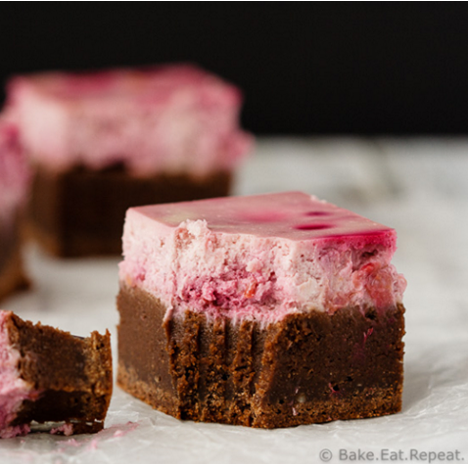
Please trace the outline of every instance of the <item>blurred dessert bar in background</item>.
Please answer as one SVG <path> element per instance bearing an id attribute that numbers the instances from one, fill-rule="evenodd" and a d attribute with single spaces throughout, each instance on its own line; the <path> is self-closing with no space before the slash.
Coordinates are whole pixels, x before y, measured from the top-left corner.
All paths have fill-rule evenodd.
<path id="1" fill-rule="evenodd" d="M 29 183 L 29 176 L 28 169 L 19 141 L 17 127 L 4 115 L 0 115 L 0 300 L 16 290 L 27 287 L 28 282 L 23 269 L 21 254 L 23 214 L 28 195 Z"/>
<path id="2" fill-rule="evenodd" d="M 169 65 L 149 68 L 112 70 L 77 74 L 56 72 L 16 77 L 10 80 L 8 88 L 8 105 L 17 120 L 23 144 L 34 168 L 32 199 L 29 210 L 31 234 L 50 252 L 59 256 L 75 256 L 120 254 L 123 224 L 126 208 L 139 205 L 183 201 L 228 195 L 234 171 L 249 150 L 253 139 L 239 128 L 239 114 L 243 97 L 238 89 L 217 77 L 191 65 Z"/>

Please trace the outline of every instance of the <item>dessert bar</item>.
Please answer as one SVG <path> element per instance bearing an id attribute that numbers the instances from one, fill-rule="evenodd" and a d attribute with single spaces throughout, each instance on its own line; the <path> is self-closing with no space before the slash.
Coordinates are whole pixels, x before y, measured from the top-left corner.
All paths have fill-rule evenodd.
<path id="1" fill-rule="evenodd" d="M 396 232 L 392 229 L 300 192 L 217 199 L 133 208 L 127 212 L 123 239 L 124 257 L 120 267 L 118 350 L 118 383 L 123 389 L 157 409 L 178 418 L 268 428 L 379 416 L 400 411 L 403 379 L 403 359 L 404 309 L 402 298 L 406 282 L 390 262 L 396 248 Z"/>
<path id="2" fill-rule="evenodd" d="M 32 200 L 30 210 L 30 230 L 39 242 L 53 254 L 61 256 L 79 256 L 120 253 L 123 223 L 126 210 L 131 206 L 224 196 L 229 192 L 234 171 L 248 152 L 252 138 L 239 128 L 239 114 L 242 98 L 238 89 L 213 75 L 190 65 L 171 65 L 138 69 L 126 69 L 76 74 L 58 72 L 16 77 L 9 84 L 8 103 L 17 118 L 25 148 L 35 168 Z"/>
<path id="3" fill-rule="evenodd" d="M 51 432 L 69 435 L 77 433 L 93 433 L 102 429 L 112 393 L 112 362 L 109 332 L 105 336 L 93 331 L 89 338 L 81 338 L 39 323 L 35 325 L 28 321 L 24 321 L 11 312 L 0 311 L 0 438 L 9 438 L 27 433 L 36 427 L 48 428 Z"/>

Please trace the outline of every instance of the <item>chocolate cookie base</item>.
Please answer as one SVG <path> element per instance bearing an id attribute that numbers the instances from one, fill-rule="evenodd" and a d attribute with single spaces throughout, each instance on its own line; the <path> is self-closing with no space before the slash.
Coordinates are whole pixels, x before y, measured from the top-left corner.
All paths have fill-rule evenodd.
<path id="1" fill-rule="evenodd" d="M 0 301 L 7 297 L 16 291 L 27 289 L 30 285 L 29 280 L 24 272 L 21 251 L 21 240 L 18 221 L 14 221 L 11 225 L 0 224 Z"/>
<path id="2" fill-rule="evenodd" d="M 36 170 L 32 190 L 32 198 L 29 209 L 29 232 L 51 254 L 62 257 L 74 257 L 98 255 L 121 255 L 121 241 L 125 212 L 129 207 L 149 204 L 175 202 L 226 196 L 230 192 L 231 176 L 228 172 L 219 172 L 200 179 L 184 175 L 159 175 L 146 178 L 137 178 L 129 175 L 121 165 L 105 170 L 95 171 L 79 167 L 63 173 L 56 173 L 39 166 Z"/>
<path id="3" fill-rule="evenodd" d="M 158 300 L 146 292 L 123 286 L 118 297 L 120 317 L 118 348 L 119 353 L 118 383 L 121 388 L 159 410 L 177 418 L 267 428 L 285 427 L 338 420 L 372 417 L 395 413 L 401 410 L 403 363 L 404 306 L 400 305 L 384 312 L 369 309 L 363 313 L 357 308 L 345 308 L 332 315 L 317 311 L 289 315 L 278 322 L 263 326 L 256 322 L 245 320 L 236 324 L 224 316 L 210 321 L 204 314 L 188 311 L 183 315 L 165 319 L 166 309 Z"/>
<path id="4" fill-rule="evenodd" d="M 40 423 L 49 422 L 63 422 L 72 424 L 74 433 L 93 433 L 102 429 L 112 393 L 112 358 L 109 332 L 105 336 L 94 331 L 89 338 L 76 337 L 48 326 L 34 325 L 28 321 L 24 321 L 12 313 L 7 322 L 10 344 L 22 354 L 18 367 L 21 378 L 33 386 L 34 390 L 40 392 L 36 400 L 24 400 L 11 426 L 29 424 L 33 421 Z"/>

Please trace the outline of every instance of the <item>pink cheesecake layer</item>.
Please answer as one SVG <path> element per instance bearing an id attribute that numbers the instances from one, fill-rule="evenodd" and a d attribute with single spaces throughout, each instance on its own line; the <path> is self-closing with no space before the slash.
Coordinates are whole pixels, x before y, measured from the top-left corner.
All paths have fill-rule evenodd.
<path id="1" fill-rule="evenodd" d="M 136 175 L 144 176 L 159 173 L 188 173 L 199 177 L 216 171 L 233 169 L 246 154 L 251 144 L 251 137 L 239 129 L 238 122 L 242 97 L 237 88 L 204 71 L 190 65 L 174 65 L 150 68 L 113 70 L 94 73 L 72 74 L 54 72 L 14 78 L 9 84 L 9 104 L 17 115 L 26 149 L 36 162 L 57 170 L 66 170 L 79 164 L 92 169 L 101 169 L 117 163 L 124 163 L 128 169 Z"/>
<path id="2" fill-rule="evenodd" d="M 317 310 L 332 313 L 344 307 L 374 307 L 383 311 L 401 301 L 407 283 L 390 262 L 396 249 L 396 234 L 394 230 L 306 194 L 297 192 L 275 194 L 246 197 L 237 197 L 131 208 L 127 213 L 123 239 L 124 259 L 120 266 L 120 278 L 123 283 L 141 288 L 157 297 L 172 310 L 183 311 L 188 308 L 214 315 L 223 313 L 235 317 L 253 317 L 276 321 L 291 312 Z"/>
<path id="3" fill-rule="evenodd" d="M 30 429 L 28 425 L 10 426 L 11 422 L 15 419 L 18 410 L 23 402 L 28 399 L 33 401 L 37 396 L 37 392 L 33 391 L 33 387 L 20 378 L 18 366 L 21 356 L 20 352 L 11 346 L 10 339 L 6 323 L 8 319 L 9 313 L 5 311 L 0 311 L 0 438 L 10 438 L 28 433 Z"/>
<path id="4" fill-rule="evenodd" d="M 22 150 L 19 141 L 17 126 L 5 117 L 0 115 L 0 221 L 7 221 L 11 219 L 18 208 L 23 206 L 27 198 L 29 175 L 28 167 L 24 158 Z"/>

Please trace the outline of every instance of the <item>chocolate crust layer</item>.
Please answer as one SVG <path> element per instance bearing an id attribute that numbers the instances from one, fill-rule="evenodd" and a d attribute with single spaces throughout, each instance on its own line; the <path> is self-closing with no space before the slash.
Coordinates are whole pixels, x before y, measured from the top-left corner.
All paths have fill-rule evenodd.
<path id="1" fill-rule="evenodd" d="M 182 315 L 165 318 L 166 308 L 153 296 L 137 288 L 122 287 L 117 301 L 120 314 L 118 383 L 121 388 L 154 407 L 177 418 L 267 428 L 285 427 L 338 420 L 372 417 L 395 413 L 401 410 L 403 363 L 404 306 L 400 305 L 382 312 L 372 309 L 362 312 L 356 308 L 341 309 L 332 315 L 317 311 L 289 315 L 278 322 L 263 326 L 256 322 L 245 320 L 236 324 L 224 317 L 208 320 L 204 314 L 188 311 Z"/>
<path id="2" fill-rule="evenodd" d="M 41 392 L 35 401 L 25 400 L 18 411 L 15 419 L 11 425 L 29 424 L 32 420 L 40 423 L 62 421 L 73 424 L 74 433 L 92 433 L 102 429 L 112 393 L 112 359 L 109 331 L 104 336 L 94 331 L 89 338 L 76 337 L 66 332 L 59 331 L 51 327 L 24 321 L 13 313 L 7 323 L 10 342 L 15 349 L 19 350 L 21 356 L 18 367 L 21 378 L 31 385 L 34 391 Z"/>
<path id="3" fill-rule="evenodd" d="M 133 177 L 127 173 L 124 167 L 119 165 L 105 170 L 95 171 L 81 167 L 62 173 L 50 171 L 43 167 L 36 167 L 29 210 L 29 232 L 50 254 L 63 257 L 76 257 L 92 255 L 121 255 L 121 240 L 126 209 L 133 206 L 203 199 L 228 195 L 231 185 L 231 173 L 219 172 L 203 178 L 196 178 L 185 175 L 159 175 L 146 178 Z"/>

